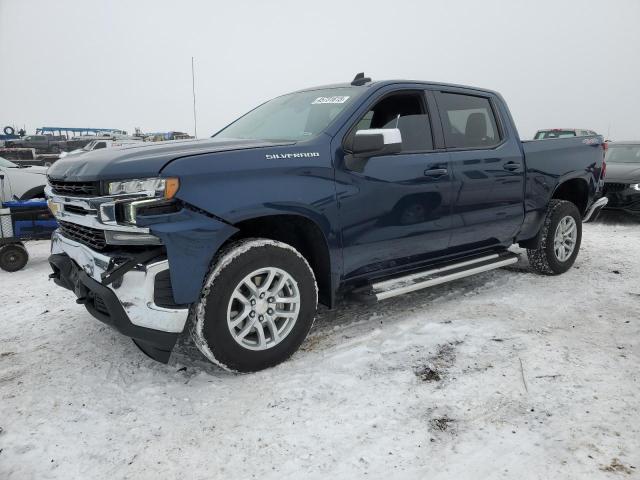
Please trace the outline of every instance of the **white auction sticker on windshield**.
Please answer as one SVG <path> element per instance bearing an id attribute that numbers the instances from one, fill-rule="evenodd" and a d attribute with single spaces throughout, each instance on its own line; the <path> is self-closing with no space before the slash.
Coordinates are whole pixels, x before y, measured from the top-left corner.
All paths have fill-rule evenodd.
<path id="1" fill-rule="evenodd" d="M 348 96 L 332 96 L 330 97 L 319 97 L 315 99 L 312 103 L 313 104 L 342 104 L 346 102 L 350 97 Z"/>

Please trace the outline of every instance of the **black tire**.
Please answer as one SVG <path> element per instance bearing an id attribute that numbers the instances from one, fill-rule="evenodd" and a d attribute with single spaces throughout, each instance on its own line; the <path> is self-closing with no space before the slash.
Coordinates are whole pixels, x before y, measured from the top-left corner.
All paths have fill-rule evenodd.
<path id="1" fill-rule="evenodd" d="M 7 135 L 13 135 L 15 134 L 15 130 L 13 127 L 9 126 L 5 126 L 3 130 L 4 134 Z"/>
<path id="2" fill-rule="evenodd" d="M 28 254 L 26 248 L 20 244 L 8 244 L 0 247 L 0 268 L 9 272 L 14 272 L 22 269 L 28 263 Z"/>
<path id="3" fill-rule="evenodd" d="M 582 217 L 576 205 L 568 201 L 554 199 L 550 201 L 542 228 L 539 247 L 535 249 L 527 249 L 527 254 L 531 269 L 539 273 L 547 275 L 555 275 L 563 273 L 570 269 L 574 263 L 579 252 L 581 242 L 582 230 Z M 554 236 L 561 220 L 568 216 L 572 217 L 575 222 L 577 232 L 574 249 L 570 256 L 564 261 L 559 260 L 554 250 Z"/>
<path id="4" fill-rule="evenodd" d="M 209 360 L 227 370 L 238 372 L 254 372 L 274 366 L 288 359 L 299 347 L 306 337 L 313 323 L 317 306 L 317 288 L 313 271 L 304 257 L 289 245 L 268 239 L 247 239 L 232 244 L 218 256 L 208 276 L 199 302 L 196 307 L 196 314 L 191 331 L 195 343 L 199 349 Z M 228 310 L 233 293 L 240 282 L 247 276 L 262 268 L 275 268 L 283 270 L 295 280 L 300 297 L 298 316 L 290 330 L 280 342 L 264 350 L 254 350 L 244 347 L 232 336 L 227 318 Z"/>

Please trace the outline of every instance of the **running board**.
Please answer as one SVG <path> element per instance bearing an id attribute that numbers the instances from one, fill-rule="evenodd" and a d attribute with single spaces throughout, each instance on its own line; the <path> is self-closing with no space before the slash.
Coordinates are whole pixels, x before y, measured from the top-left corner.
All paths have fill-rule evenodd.
<path id="1" fill-rule="evenodd" d="M 487 255 L 437 268 L 379 282 L 372 284 L 366 293 L 362 292 L 358 296 L 365 299 L 378 301 L 452 281 L 480 273 L 517 263 L 519 256 L 509 251 L 504 253 Z"/>

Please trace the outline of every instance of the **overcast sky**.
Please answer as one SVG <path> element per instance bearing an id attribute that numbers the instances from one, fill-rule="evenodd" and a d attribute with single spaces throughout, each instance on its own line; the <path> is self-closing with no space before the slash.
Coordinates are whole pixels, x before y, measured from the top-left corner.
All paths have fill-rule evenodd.
<path id="1" fill-rule="evenodd" d="M 640 0 L 432 1 L 379 0 L 351 1 L 248 1 L 0 0 L 0 125 L 25 125 L 30 133 L 38 126 L 70 126 L 193 132 L 191 84 L 191 56 L 196 58 L 196 87 L 199 137 L 207 136 L 257 104 L 276 95 L 305 87 L 351 80 L 361 70 L 376 79 L 403 78 L 451 82 L 500 90 L 510 106 L 522 138 L 530 138 L 538 128 L 576 127 L 593 129 L 614 139 L 640 139 Z"/>

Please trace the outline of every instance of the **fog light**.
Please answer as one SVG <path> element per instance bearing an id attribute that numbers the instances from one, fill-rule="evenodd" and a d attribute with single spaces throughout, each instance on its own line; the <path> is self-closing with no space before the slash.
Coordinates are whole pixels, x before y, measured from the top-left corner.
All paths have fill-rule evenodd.
<path id="1" fill-rule="evenodd" d="M 48 207 L 54 217 L 56 217 L 58 213 L 60 210 L 60 203 L 54 201 L 50 199 L 47 202 Z"/>

